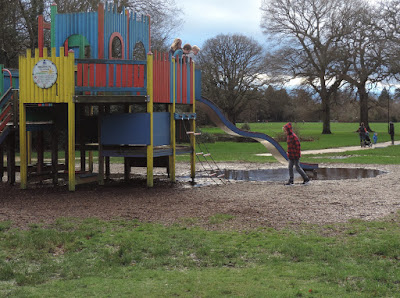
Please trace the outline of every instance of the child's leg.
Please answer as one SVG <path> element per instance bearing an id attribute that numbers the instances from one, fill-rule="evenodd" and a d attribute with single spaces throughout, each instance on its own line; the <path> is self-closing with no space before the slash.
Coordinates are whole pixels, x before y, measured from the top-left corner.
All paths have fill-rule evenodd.
<path id="1" fill-rule="evenodd" d="M 308 181 L 309 179 L 307 175 L 301 167 L 300 164 L 299 160 L 295 160 L 294 162 L 296 169 L 296 171 L 300 174 L 304 181 Z"/>
<path id="2" fill-rule="evenodd" d="M 289 182 L 292 183 L 294 182 L 294 172 L 293 170 L 294 160 L 289 159 L 289 163 L 288 167 L 289 171 Z"/>

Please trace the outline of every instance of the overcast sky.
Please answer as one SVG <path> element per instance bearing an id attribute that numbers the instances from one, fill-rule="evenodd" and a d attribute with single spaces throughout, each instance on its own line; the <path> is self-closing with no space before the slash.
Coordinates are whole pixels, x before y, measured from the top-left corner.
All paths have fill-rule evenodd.
<path id="1" fill-rule="evenodd" d="M 177 37 L 180 37 L 184 43 L 188 43 L 195 45 L 202 46 L 205 40 L 212 38 L 219 34 L 233 34 L 237 33 L 252 37 L 262 44 L 264 44 L 264 40 L 260 26 L 261 13 L 260 8 L 261 4 L 261 0 L 175 0 L 178 7 L 182 8 L 183 12 L 183 25 Z"/>

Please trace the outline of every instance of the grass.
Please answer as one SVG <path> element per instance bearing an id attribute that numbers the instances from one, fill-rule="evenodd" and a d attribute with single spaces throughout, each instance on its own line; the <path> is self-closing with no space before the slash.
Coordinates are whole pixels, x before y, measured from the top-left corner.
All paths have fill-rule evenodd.
<path id="1" fill-rule="evenodd" d="M 328 135 L 322 135 L 322 123 L 298 123 L 293 125 L 299 130 L 301 137 L 312 140 L 300 142 L 302 150 L 313 150 L 351 146 L 359 146 L 359 135 L 355 132 L 358 128 L 356 123 L 331 123 L 331 128 L 332 134 Z M 400 164 L 400 153 L 394 145 L 389 147 L 370 150 L 351 151 L 344 153 L 308 155 L 303 155 L 300 161 L 314 163 L 354 163 L 377 164 Z M 215 142 L 217 143 L 198 144 L 197 151 L 207 151 L 211 152 L 213 157 L 216 161 L 235 162 L 277 162 L 275 158 L 255 155 L 268 152 L 264 146 L 257 142 L 252 143 L 236 142 Z M 262 132 L 274 137 L 282 133 L 282 126 L 286 123 L 249 123 L 251 131 Z M 387 132 L 387 123 L 371 123 L 371 128 L 378 133 L 378 143 L 390 141 L 390 136 Z M 202 127 L 201 131 L 212 134 L 221 134 L 224 132 L 216 127 Z M 189 156 L 179 156 L 177 161 L 189 161 Z M 279 142 L 284 149 L 287 146 L 285 142 Z M 342 158 L 333 158 L 338 156 Z M 238 127 L 242 126 L 238 123 Z"/>
<path id="2" fill-rule="evenodd" d="M 358 127 L 356 123 L 341 123 L 331 122 L 331 128 L 332 134 L 328 135 L 322 135 L 322 123 L 304 123 L 295 123 L 294 127 L 299 131 L 299 135 L 304 138 L 311 141 L 302 141 L 301 146 L 302 150 L 312 150 L 351 146 L 355 146 L 359 145 L 359 138 L 356 131 Z M 212 153 L 213 159 L 217 161 L 244 162 L 277 162 L 274 157 L 256 156 L 256 154 L 268 152 L 266 148 L 258 142 L 251 143 L 231 141 L 231 142 L 201 143 L 197 144 L 196 152 L 203 151 L 208 151 Z M 350 152 L 343 154 L 329 154 L 310 156 L 303 155 L 302 161 L 307 162 L 332 162 L 332 157 L 333 156 L 349 156 L 348 158 L 333 160 L 336 163 L 360 163 L 358 162 L 373 164 L 399 164 L 399 158 L 395 149 L 377 149 L 374 150 Z M 249 123 L 251 131 L 261 132 L 269 135 L 275 137 L 282 133 L 282 127 L 285 123 Z M 390 141 L 386 123 L 371 123 L 370 125 L 373 130 L 378 133 L 378 143 Z M 225 134 L 222 130 L 216 127 L 200 127 L 202 132 L 213 134 Z M 178 161 L 188 162 L 191 158 L 187 155 L 177 156 Z M 111 157 L 111 163 L 122 163 L 124 158 L 116 157 Z M 44 157 L 49 161 L 51 158 L 50 152 L 46 151 Z M 63 151 L 59 151 L 59 158 L 62 159 L 65 155 Z M 97 161 L 98 151 L 93 152 L 94 160 Z M 395 131 L 400 131 L 400 125 L 395 124 Z M 286 148 L 286 142 L 280 142 L 282 147 Z M 79 160 L 80 152 L 76 151 L 76 156 Z M 35 152 L 31 155 L 36 158 Z M 241 123 L 236 126 L 240 127 Z"/>
<path id="3" fill-rule="evenodd" d="M 80 297 L 84 296 L 115 297 L 168 297 L 172 296 L 195 297 L 223 297 L 240 296 L 253 297 L 338 296 L 343 297 L 364 296 L 395 297 L 400 289 L 400 243 L 399 230 L 400 214 L 385 222 L 353 221 L 347 224 L 330 225 L 323 227 L 305 226 L 300 231 L 286 230 L 278 231 L 268 228 L 245 232 L 231 231 L 207 231 L 182 224 L 166 227 L 160 225 L 121 220 L 106 222 L 93 219 L 82 221 L 74 219 L 60 219 L 50 228 L 35 226 L 25 231 L 7 228 L 0 231 L 0 296 L 21 297 Z M 234 217 L 228 214 L 217 214 L 214 219 L 217 225 Z"/>
<path id="4" fill-rule="evenodd" d="M 84 220 L 69 218 L 60 218 L 51 227 L 44 227 L 41 223 L 32 224 L 28 230 L 14 229 L 11 221 L 0 221 L 0 297 L 169 297 L 173 296 L 190 297 L 365 297 L 396 297 L 400 291 L 400 213 L 381 221 L 367 222 L 359 220 L 325 226 L 304 225 L 297 229 L 276 230 L 269 228 L 247 231 L 225 231 L 221 229 L 236 217 L 228 213 L 218 213 L 208 218 L 208 222 L 221 230 L 207 231 L 196 226 L 200 219 L 194 218 L 181 218 L 180 223 L 169 227 L 130 220 L 101 221 L 95 218 Z M 355 124 L 332 123 L 333 135 L 321 135 L 322 124 L 318 123 L 301 124 L 300 135 L 314 138 L 314 142 L 302 142 L 302 150 L 358 145 L 358 136 L 353 132 L 356 128 Z M 318 155 L 303 155 L 302 161 L 320 163 L 324 162 L 347 163 L 400 164 L 400 151 L 395 145 L 387 148 Z M 254 153 L 265 153 L 265 148 L 258 143 L 220 142 L 206 145 L 216 161 L 273 162 L 273 157 L 258 157 Z M 280 133 L 283 123 L 250 124 L 251 129 L 267 133 L 273 136 Z M 385 124 L 373 124 L 372 128 L 379 132 L 379 141 L 389 141 Z M 202 128 L 208 132 L 219 133 L 217 128 Z M 188 160 L 188 156 L 180 156 L 179 160 Z"/>
<path id="5" fill-rule="evenodd" d="M 324 135 L 322 133 L 322 123 L 318 122 L 309 122 L 303 123 L 293 123 L 294 128 L 300 131 L 299 135 L 300 135 L 304 138 L 315 140 L 310 142 L 302 142 L 302 150 L 311 150 L 360 145 L 359 144 L 359 139 L 356 131 L 358 128 L 358 123 L 341 123 L 331 122 L 331 130 L 332 134 Z M 267 123 L 249 123 L 251 131 L 264 133 L 272 137 L 276 137 L 277 135 L 282 133 L 282 128 L 285 123 L 283 122 L 269 122 Z M 387 123 L 370 123 L 370 127 L 376 132 L 378 133 L 378 142 L 385 142 L 390 140 L 390 136 L 388 133 Z M 217 127 L 201 127 L 202 131 L 213 134 L 225 134 L 222 130 Z M 395 123 L 395 131 L 400 131 L 400 125 Z M 284 146 L 286 144 L 282 141 L 280 145 Z M 241 127 L 241 124 L 237 124 L 237 127 Z"/>

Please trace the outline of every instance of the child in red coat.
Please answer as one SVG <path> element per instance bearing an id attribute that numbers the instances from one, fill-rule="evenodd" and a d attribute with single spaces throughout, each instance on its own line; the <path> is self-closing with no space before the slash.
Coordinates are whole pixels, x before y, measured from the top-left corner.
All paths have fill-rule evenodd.
<path id="1" fill-rule="evenodd" d="M 297 172 L 300 174 L 304 181 L 303 182 L 304 186 L 308 184 L 310 180 L 302 168 L 301 169 L 299 158 L 300 160 L 301 154 L 300 143 L 299 139 L 295 133 L 293 133 L 292 125 L 289 121 L 283 128 L 283 129 L 287 136 L 287 144 L 288 148 L 287 152 L 289 161 L 289 181 L 284 185 L 290 186 L 294 184 L 294 177 L 293 166 L 295 166 Z"/>

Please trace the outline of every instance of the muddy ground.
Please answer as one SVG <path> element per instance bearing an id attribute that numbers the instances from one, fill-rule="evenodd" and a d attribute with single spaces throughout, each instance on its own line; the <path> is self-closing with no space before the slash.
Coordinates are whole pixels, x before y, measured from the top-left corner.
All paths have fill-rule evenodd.
<path id="1" fill-rule="evenodd" d="M 163 169 L 155 171 L 155 188 L 146 188 L 146 180 L 134 178 L 129 184 L 115 178 L 104 186 L 94 184 L 77 186 L 76 192 L 69 192 L 67 186 L 54 187 L 49 185 L 30 185 L 28 190 L 22 190 L 18 186 L 9 186 L 6 182 L 0 183 L 0 221 L 12 221 L 14 227 L 26 229 L 32 224 L 41 223 L 45 226 L 51 224 L 59 217 L 85 218 L 94 217 L 105 220 L 120 218 L 125 219 L 159 223 L 167 225 L 184 222 L 210 229 L 251 229 L 261 227 L 270 227 L 279 229 L 289 226 L 300 226 L 305 223 L 319 225 L 333 223 L 344 223 L 351 219 L 374 220 L 392 216 L 400 209 L 400 165 L 341 165 L 328 164 L 320 167 L 359 167 L 382 170 L 388 172 L 374 178 L 337 180 L 315 180 L 308 186 L 297 185 L 292 187 L 283 186 L 284 181 L 264 182 L 225 182 L 199 181 L 200 186 L 191 186 L 189 182 L 181 181 L 172 185 L 168 180 Z M 220 169 L 265 169 L 283 167 L 278 164 L 219 163 Z M 233 215 L 232 219 L 217 224 L 209 219 L 217 214 L 226 214 Z M 177 164 L 177 176 L 186 176 L 189 171 L 188 164 Z M 122 171 L 122 167 L 114 165 L 112 170 L 114 174 Z"/>

